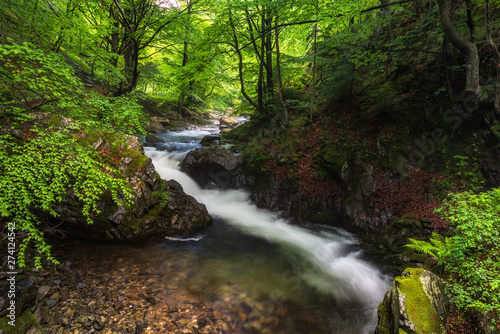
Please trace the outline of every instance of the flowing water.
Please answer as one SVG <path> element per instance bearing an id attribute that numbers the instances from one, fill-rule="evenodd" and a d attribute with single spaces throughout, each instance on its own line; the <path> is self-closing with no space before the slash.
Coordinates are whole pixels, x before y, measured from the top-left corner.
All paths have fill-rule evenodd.
<path id="1" fill-rule="evenodd" d="M 165 179 L 174 179 L 182 185 L 185 192 L 204 204 L 214 219 L 213 226 L 193 236 L 166 239 L 164 243 L 156 245 L 155 256 L 176 256 L 178 265 L 175 270 L 191 272 L 178 286 L 185 286 L 193 297 L 203 301 L 212 302 L 218 301 L 230 303 L 239 298 L 247 310 L 264 306 L 269 309 L 269 316 L 278 314 L 283 333 L 373 333 L 377 319 L 376 310 L 389 286 L 389 279 L 365 259 L 354 236 L 340 229 L 324 226 L 304 224 L 300 226 L 290 224 L 275 213 L 260 209 L 251 203 L 246 192 L 239 190 L 202 190 L 190 177 L 179 170 L 179 165 L 189 150 L 199 147 L 199 141 L 204 135 L 214 133 L 213 129 L 187 130 L 160 135 L 167 142 L 154 148 L 146 147 L 146 153 L 152 160 L 158 173 Z M 281 313 L 276 311 L 283 305 L 287 305 Z M 240 322 L 251 321 L 245 317 Z"/>

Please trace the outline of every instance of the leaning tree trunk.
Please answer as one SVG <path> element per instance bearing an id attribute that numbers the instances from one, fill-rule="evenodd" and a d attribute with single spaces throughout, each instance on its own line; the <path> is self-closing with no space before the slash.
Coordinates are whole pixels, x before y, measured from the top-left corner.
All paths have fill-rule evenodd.
<path id="1" fill-rule="evenodd" d="M 439 8 L 441 26 L 446 36 L 455 47 L 465 54 L 466 60 L 466 80 L 465 89 L 466 93 L 470 94 L 478 98 L 480 97 L 479 59 L 478 51 L 475 45 L 460 34 L 456 27 L 453 23 L 451 17 L 450 6 L 451 0 L 436 0 L 438 4 Z"/>
<path id="2" fill-rule="evenodd" d="M 493 41 L 491 34 L 489 6 L 489 0 L 485 0 L 485 22 L 487 34 L 487 40 L 490 45 L 495 53 L 496 63 L 496 73 L 497 79 L 495 87 L 494 107 L 496 112 L 500 112 L 500 53 L 497 47 Z"/>

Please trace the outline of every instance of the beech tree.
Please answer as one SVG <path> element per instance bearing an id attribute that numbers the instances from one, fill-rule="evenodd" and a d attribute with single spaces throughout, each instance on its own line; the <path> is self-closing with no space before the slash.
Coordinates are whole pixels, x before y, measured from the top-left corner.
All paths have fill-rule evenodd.
<path id="1" fill-rule="evenodd" d="M 477 48 L 473 41 L 469 40 L 458 31 L 452 20 L 451 13 L 451 0 L 436 0 L 439 7 L 441 26 L 446 36 L 453 45 L 462 52 L 464 53 L 466 60 L 466 78 L 465 91 L 475 97 L 480 98 L 480 84 L 479 61 L 479 56 Z M 469 27 L 470 25 L 473 23 L 469 23 Z"/>

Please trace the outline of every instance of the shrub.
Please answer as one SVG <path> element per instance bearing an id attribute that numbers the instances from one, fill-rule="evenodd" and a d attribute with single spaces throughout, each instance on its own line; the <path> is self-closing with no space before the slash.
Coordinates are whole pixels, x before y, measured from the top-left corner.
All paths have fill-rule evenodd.
<path id="1" fill-rule="evenodd" d="M 443 267 L 447 278 L 447 291 L 457 307 L 465 312 L 476 313 L 491 312 L 496 315 L 497 321 L 500 311 L 500 187 L 477 194 L 471 191 L 453 194 L 450 197 L 438 211 L 443 217 L 448 220 L 454 229 L 451 237 L 446 239 L 440 238 L 435 235 L 431 238 L 432 244 L 414 240 L 408 246 L 435 256 Z"/>

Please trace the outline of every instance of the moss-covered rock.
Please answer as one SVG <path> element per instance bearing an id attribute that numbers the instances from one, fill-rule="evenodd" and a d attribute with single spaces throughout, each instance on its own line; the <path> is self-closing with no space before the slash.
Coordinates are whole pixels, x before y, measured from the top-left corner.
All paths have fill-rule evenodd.
<path id="1" fill-rule="evenodd" d="M 431 272 L 421 268 L 408 268 L 400 276 L 396 277 L 390 290 L 379 307 L 379 320 L 376 333 L 386 333 L 390 334 L 397 333 L 425 334 L 438 333 L 444 333 L 444 325 L 446 322 L 450 306 L 449 302 L 444 293 L 444 289 L 442 280 Z"/>
<path id="2" fill-rule="evenodd" d="M 57 229 L 50 230 L 49 235 L 59 238 L 69 236 L 86 239 L 97 240 L 134 240 L 154 236 L 160 236 L 193 232 L 211 224 L 212 220 L 205 207 L 183 191 L 182 187 L 168 183 L 162 180 L 156 172 L 152 161 L 144 155 L 144 151 L 141 141 L 137 136 L 117 134 L 113 132 L 102 133 L 89 129 L 77 135 L 80 143 L 94 148 L 100 157 L 103 163 L 113 169 L 112 173 L 114 177 L 126 180 L 132 191 L 132 198 L 130 202 L 118 199 L 123 205 L 117 205 L 110 193 L 104 194 L 96 206 L 100 213 L 92 215 L 93 223 L 89 225 L 81 213 L 83 204 L 79 202 L 71 190 L 63 201 L 55 205 L 54 209 L 59 215 L 60 219 L 50 216 L 43 212 L 38 212 L 39 218 L 51 227 L 58 225 Z M 62 127 L 66 122 L 61 122 Z"/>
<path id="3" fill-rule="evenodd" d="M 31 329 L 31 333 L 44 333 L 36 319 L 30 310 L 33 310 L 36 305 L 37 290 L 31 278 L 25 274 L 14 276 L 15 280 L 15 292 L 14 296 L 15 304 L 11 304 L 12 299 L 9 295 L 12 291 L 12 286 L 9 281 L 5 279 L 0 281 L 0 333 L 11 334 L 24 334 Z"/>
<path id="4" fill-rule="evenodd" d="M 39 334 L 44 334 L 45 332 L 33 314 L 28 308 L 22 312 L 20 316 L 16 317 L 15 321 L 12 323 L 10 319 L 5 316 L 0 319 L 0 332 L 7 334 L 25 334 L 29 331 L 30 334 L 41 333 Z"/>

